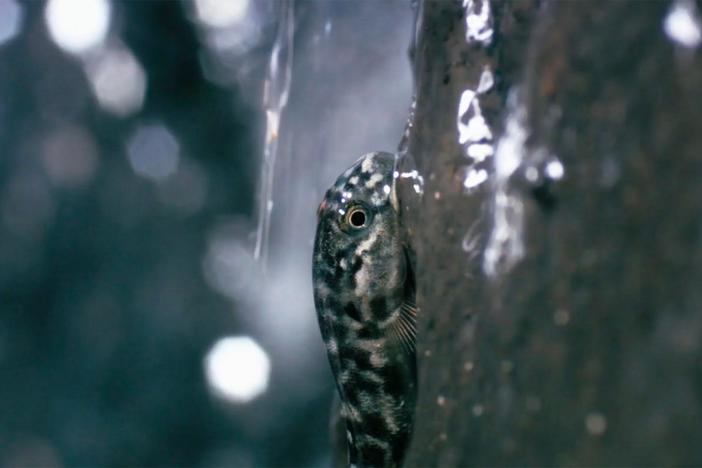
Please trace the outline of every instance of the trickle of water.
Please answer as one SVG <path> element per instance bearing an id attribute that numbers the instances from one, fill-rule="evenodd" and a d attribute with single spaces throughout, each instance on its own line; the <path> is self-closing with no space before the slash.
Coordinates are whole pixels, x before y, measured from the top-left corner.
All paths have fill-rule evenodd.
<path id="1" fill-rule="evenodd" d="M 488 276 L 493 276 L 510 270 L 524 255 L 523 228 L 523 203 L 519 195 L 510 190 L 509 179 L 521 165 L 525 155 L 525 146 L 527 135 L 526 125 L 527 116 L 526 109 L 520 101 L 518 92 L 513 90 L 508 97 L 507 105 L 508 113 L 506 118 L 505 131 L 498 143 L 494 160 L 495 178 L 493 189 L 492 212 L 493 217 L 491 231 L 485 251 L 483 262 L 483 269 Z"/>
<path id="2" fill-rule="evenodd" d="M 266 113 L 266 133 L 260 182 L 259 195 L 258 223 L 254 256 L 262 265 L 265 272 L 267 262 L 271 214 L 273 209 L 273 199 L 274 171 L 278 147 L 279 132 L 282 113 L 287 103 L 291 81 L 295 25 L 294 20 L 294 0 L 282 0 L 279 4 L 279 14 L 277 35 L 271 52 L 267 76 L 264 85 L 263 105 Z"/>
<path id="3" fill-rule="evenodd" d="M 493 23 L 493 19 L 490 2 L 489 0 L 464 0 L 463 5 L 465 12 L 466 34 L 466 41 L 469 43 L 478 43 L 484 46 L 490 46 L 494 34 Z"/>

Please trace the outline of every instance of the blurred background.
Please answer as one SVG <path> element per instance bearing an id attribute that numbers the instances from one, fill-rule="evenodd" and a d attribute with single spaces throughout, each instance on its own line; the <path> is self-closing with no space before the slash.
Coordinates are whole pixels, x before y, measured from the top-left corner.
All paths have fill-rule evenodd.
<path id="1" fill-rule="evenodd" d="M 178 0 L 158 1 L 61 0 L 35 1 L 0 0 L 0 466 L 329 466 L 328 424 L 333 385 L 317 326 L 311 293 L 310 262 L 317 206 L 329 183 L 364 152 L 396 149 L 405 124 L 412 88 L 407 52 L 413 26 L 409 1 Z"/>

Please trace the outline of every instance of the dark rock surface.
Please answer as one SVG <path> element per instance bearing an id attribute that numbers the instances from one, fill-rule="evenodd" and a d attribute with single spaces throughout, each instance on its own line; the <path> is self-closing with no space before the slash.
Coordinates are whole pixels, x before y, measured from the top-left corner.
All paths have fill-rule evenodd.
<path id="1" fill-rule="evenodd" d="M 415 62 L 417 109 L 408 150 L 425 179 L 424 196 L 413 224 L 418 251 L 420 391 L 413 444 L 407 466 L 524 465 L 693 465 L 702 463 L 702 333 L 702 174 L 701 139 L 702 66 L 699 49 L 675 43 L 662 27 L 673 3 L 583 2 L 492 2 L 494 38 L 487 47 L 465 41 L 465 9 L 457 3 L 427 1 L 420 5 Z M 462 183 L 471 164 L 458 140 L 456 113 L 463 90 L 475 88 L 486 65 L 494 72 L 495 87 L 480 96 L 481 111 L 492 131 L 497 154 L 485 161 L 489 179 L 468 192 Z M 513 172 L 499 168 L 513 157 L 519 165 Z M 516 131 L 502 131 L 511 117 Z M 499 260 L 489 261 L 496 247 Z"/>

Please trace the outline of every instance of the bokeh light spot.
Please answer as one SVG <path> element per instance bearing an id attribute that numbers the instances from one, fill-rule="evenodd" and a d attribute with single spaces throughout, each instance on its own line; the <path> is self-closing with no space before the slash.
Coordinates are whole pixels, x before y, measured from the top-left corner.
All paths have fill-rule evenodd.
<path id="1" fill-rule="evenodd" d="M 256 341 L 249 337 L 243 336 L 241 337 L 226 337 L 219 340 L 214 344 L 205 357 L 205 372 L 208 383 L 219 396 L 235 402 L 246 403 L 261 395 L 267 389 L 270 375 L 270 360 L 267 354 Z"/>
<path id="2" fill-rule="evenodd" d="M 199 20 L 211 27 L 220 28 L 224 28 L 242 20 L 246 14 L 249 6 L 249 0 L 196 0 L 195 5 Z"/>
<path id="3" fill-rule="evenodd" d="M 164 126 L 160 124 L 149 124 L 138 128 L 129 140 L 127 149 L 129 162 L 135 173 L 143 177 L 157 181 L 165 180 L 176 171 L 179 161 L 179 145 L 174 135 Z"/>
<path id="4" fill-rule="evenodd" d="M 92 89 L 101 107 L 107 111 L 118 116 L 127 116 L 139 111 L 143 105 L 146 88 L 146 75 L 141 65 L 129 50 L 121 47 L 107 50 L 88 65 L 87 70 Z"/>
<path id="5" fill-rule="evenodd" d="M 0 44 L 2 44 L 13 38 L 19 31 L 23 15 L 23 11 L 20 5 L 19 6 L 15 0 L 0 0 Z"/>
<path id="6" fill-rule="evenodd" d="M 668 37 L 680 45 L 689 48 L 696 48 L 702 40 L 702 31 L 700 26 L 699 17 L 695 4 L 689 0 L 678 0 L 673 2 L 670 9 L 663 22 L 663 28 Z"/>
<path id="7" fill-rule="evenodd" d="M 75 54 L 81 54 L 102 44 L 106 36 L 109 26 L 111 11 L 111 4 L 106 0 L 49 0 L 45 10 L 45 20 L 52 40 L 60 47 L 66 51 Z"/>
<path id="8" fill-rule="evenodd" d="M 91 136 L 84 128 L 76 126 L 68 126 L 52 133 L 45 141 L 42 157 L 42 161 L 47 174 L 53 183 L 60 186 L 77 186 L 89 182 L 93 177 L 96 171 L 98 161 L 96 144 Z"/>

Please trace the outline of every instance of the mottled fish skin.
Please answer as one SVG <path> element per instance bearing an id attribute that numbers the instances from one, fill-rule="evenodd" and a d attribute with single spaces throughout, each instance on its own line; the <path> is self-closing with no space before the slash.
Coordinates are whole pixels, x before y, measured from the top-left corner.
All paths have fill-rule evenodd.
<path id="1" fill-rule="evenodd" d="M 411 436 L 416 394 L 414 279 L 407 243 L 403 239 L 396 190 L 395 155 L 388 153 L 371 153 L 363 157 L 339 177 L 326 194 L 320 206 L 313 260 L 314 295 L 320 328 L 341 400 L 341 413 L 346 422 L 350 464 L 363 467 L 385 467 L 400 466 Z M 366 223 L 359 227 L 360 219 L 351 218 L 349 214 L 361 210 Z"/>

